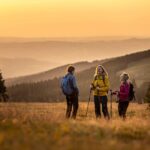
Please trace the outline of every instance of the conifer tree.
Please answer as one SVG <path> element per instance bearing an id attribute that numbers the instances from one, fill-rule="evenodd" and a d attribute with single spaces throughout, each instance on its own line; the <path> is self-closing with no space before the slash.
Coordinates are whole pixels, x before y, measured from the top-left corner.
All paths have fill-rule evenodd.
<path id="1" fill-rule="evenodd" d="M 0 100 L 3 100 L 5 103 L 8 99 L 8 96 L 6 92 L 7 92 L 5 84 L 5 80 L 3 78 L 1 70 L 0 72 Z"/>

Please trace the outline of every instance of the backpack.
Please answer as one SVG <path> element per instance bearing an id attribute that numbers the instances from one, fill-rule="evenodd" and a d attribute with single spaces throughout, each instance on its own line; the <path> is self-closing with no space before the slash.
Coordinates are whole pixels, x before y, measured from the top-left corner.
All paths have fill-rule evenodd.
<path id="1" fill-rule="evenodd" d="M 131 101 L 135 99 L 135 95 L 134 86 L 131 82 L 130 84 L 129 93 L 129 101 Z"/>
<path id="2" fill-rule="evenodd" d="M 66 74 L 66 76 L 62 78 L 61 83 L 61 88 L 64 95 L 71 95 L 73 91 L 70 89 L 70 79 Z"/>

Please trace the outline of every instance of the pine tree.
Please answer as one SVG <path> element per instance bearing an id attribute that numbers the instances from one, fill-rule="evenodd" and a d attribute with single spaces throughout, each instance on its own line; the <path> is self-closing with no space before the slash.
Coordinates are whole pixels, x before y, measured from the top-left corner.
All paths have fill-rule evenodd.
<path id="1" fill-rule="evenodd" d="M 4 81 L 1 71 L 0 73 L 0 100 L 3 100 L 5 103 L 8 99 L 8 95 L 5 93 L 7 92 L 5 84 L 5 79 Z"/>

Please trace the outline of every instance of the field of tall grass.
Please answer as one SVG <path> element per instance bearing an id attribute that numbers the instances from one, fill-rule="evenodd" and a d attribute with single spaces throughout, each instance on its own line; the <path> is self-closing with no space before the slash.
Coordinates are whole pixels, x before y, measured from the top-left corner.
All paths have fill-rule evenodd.
<path id="1" fill-rule="evenodd" d="M 80 106 L 77 118 L 76 120 L 65 120 L 65 110 L 66 106 L 65 103 L 6 103 L 8 104 L 0 103 L 0 150 L 50 150 L 48 149 L 73 150 L 81 149 L 92 150 L 150 150 L 150 111 L 146 104 L 138 105 L 140 104 L 130 104 L 127 115 L 127 119 L 124 121 L 118 117 L 117 108 L 117 104 L 113 102 L 113 117 L 110 121 L 103 119 L 97 120 L 95 119 L 94 108 L 93 104 L 91 101 L 89 110 L 88 117 L 85 117 L 87 103 L 82 102 Z"/>

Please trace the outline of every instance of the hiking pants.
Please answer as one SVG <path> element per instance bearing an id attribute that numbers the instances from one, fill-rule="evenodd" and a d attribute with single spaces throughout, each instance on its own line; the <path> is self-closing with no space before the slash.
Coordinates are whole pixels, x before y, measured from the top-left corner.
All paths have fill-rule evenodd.
<path id="1" fill-rule="evenodd" d="M 107 104 L 108 100 L 107 96 L 94 96 L 95 111 L 96 118 L 101 118 L 101 103 L 102 105 L 102 110 L 104 117 L 109 119 L 109 114 Z"/>
<path id="2" fill-rule="evenodd" d="M 118 107 L 119 116 L 124 118 L 125 120 L 126 116 L 126 112 L 129 105 L 129 101 L 125 101 L 123 102 L 119 102 Z"/>
<path id="3" fill-rule="evenodd" d="M 78 109 L 79 104 L 78 103 L 78 95 L 73 95 L 71 96 L 66 96 L 67 103 L 66 118 L 70 118 L 70 117 L 74 119 L 76 119 L 76 117 Z"/>

